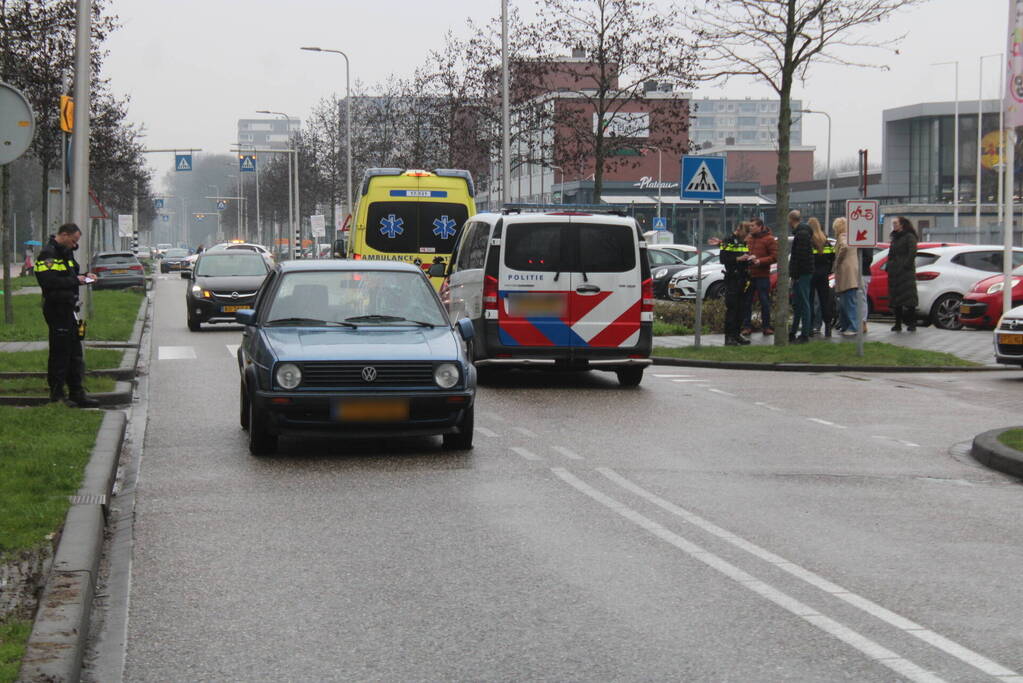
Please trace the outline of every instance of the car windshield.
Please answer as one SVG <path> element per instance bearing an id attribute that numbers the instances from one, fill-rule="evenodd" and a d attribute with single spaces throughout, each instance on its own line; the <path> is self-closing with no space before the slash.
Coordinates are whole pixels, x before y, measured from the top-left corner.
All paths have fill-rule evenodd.
<path id="1" fill-rule="evenodd" d="M 178 249 L 167 249 L 164 254 L 165 258 L 176 258 L 188 256 L 188 251 L 185 249 Z"/>
<path id="2" fill-rule="evenodd" d="M 199 261 L 196 276 L 216 277 L 239 276 L 261 276 L 266 274 L 268 270 L 265 260 L 261 257 L 250 252 L 236 253 L 206 254 Z"/>
<path id="3" fill-rule="evenodd" d="M 432 287 L 426 279 L 419 273 L 365 270 L 361 271 L 315 271 L 286 273 L 280 283 L 265 319 L 267 324 L 331 324 L 351 323 L 358 325 L 448 325 L 446 315 L 440 306 Z"/>
<path id="4" fill-rule="evenodd" d="M 718 254 L 708 251 L 704 251 L 699 253 L 693 252 L 685 256 L 683 260 L 684 263 L 689 266 L 694 266 L 698 265 L 702 262 L 704 264 L 715 263 L 718 259 Z"/>
<path id="5" fill-rule="evenodd" d="M 138 264 L 137 259 L 133 254 L 127 253 L 122 253 L 118 254 L 97 254 L 94 259 L 94 264 Z"/>

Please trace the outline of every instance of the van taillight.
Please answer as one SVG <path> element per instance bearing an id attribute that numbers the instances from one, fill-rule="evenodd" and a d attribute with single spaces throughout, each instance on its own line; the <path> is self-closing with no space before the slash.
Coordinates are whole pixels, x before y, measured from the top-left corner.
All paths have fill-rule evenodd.
<path id="1" fill-rule="evenodd" d="M 484 280 L 483 295 L 483 306 L 484 310 L 489 310 L 498 311 L 498 279 L 492 276 L 486 276 Z"/>
<path id="2" fill-rule="evenodd" d="M 652 313 L 654 309 L 654 304 L 653 281 L 651 277 L 642 282 L 642 294 L 641 313 Z"/>

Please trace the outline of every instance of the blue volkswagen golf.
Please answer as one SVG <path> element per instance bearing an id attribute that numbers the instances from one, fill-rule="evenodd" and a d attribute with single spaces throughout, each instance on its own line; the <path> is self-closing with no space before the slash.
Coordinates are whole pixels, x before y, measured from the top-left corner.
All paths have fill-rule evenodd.
<path id="1" fill-rule="evenodd" d="M 446 449 L 472 448 L 476 371 L 466 355 L 464 342 L 472 338 L 472 323 L 467 318 L 452 325 L 431 284 L 420 268 L 402 262 L 316 260 L 282 262 L 268 275 L 258 293 L 252 310 L 237 311 L 236 320 L 245 326 L 238 354 L 240 373 L 240 423 L 248 432 L 250 452 L 258 456 L 275 452 L 279 435 L 361 437 L 442 435 Z"/>

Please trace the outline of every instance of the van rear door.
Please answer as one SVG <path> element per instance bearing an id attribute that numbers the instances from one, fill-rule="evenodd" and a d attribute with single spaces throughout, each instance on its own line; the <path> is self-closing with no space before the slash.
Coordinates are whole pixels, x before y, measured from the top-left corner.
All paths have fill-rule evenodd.
<path id="1" fill-rule="evenodd" d="M 572 237 L 576 242 L 577 261 L 571 275 L 570 314 L 573 345 L 578 348 L 623 348 L 634 347 L 639 343 L 642 299 L 642 279 L 638 241 L 635 227 L 618 220 L 602 222 L 600 217 L 575 217 L 572 227 Z"/>
<path id="2" fill-rule="evenodd" d="M 507 346 L 530 347 L 567 347 L 573 345 L 571 328 L 569 322 L 569 299 L 571 291 L 571 255 L 567 231 L 569 224 L 567 217 L 545 216 L 544 220 L 517 223 L 513 220 L 505 223 L 502 239 L 502 255 L 498 275 L 498 327 L 500 344 Z"/>

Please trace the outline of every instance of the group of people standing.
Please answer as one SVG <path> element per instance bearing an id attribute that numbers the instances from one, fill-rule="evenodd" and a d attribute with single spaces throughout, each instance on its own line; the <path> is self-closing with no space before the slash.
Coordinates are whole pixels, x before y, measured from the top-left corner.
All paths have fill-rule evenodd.
<path id="1" fill-rule="evenodd" d="M 789 342 L 804 343 L 823 329 L 824 337 L 831 337 L 833 329 L 844 336 L 855 336 L 861 328 L 866 333 L 866 288 L 869 283 L 873 251 L 849 246 L 848 224 L 844 217 L 836 218 L 832 226 L 836 242 L 832 245 L 819 221 L 812 217 L 803 222 L 799 211 L 791 211 L 788 216 L 792 239 L 789 264 L 793 318 L 789 334 Z M 720 245 L 720 260 L 724 267 L 725 299 L 725 344 L 729 346 L 751 344 L 753 307 L 759 303 L 764 336 L 775 334 L 771 321 L 770 278 L 771 265 L 777 262 L 777 240 L 762 220 L 756 218 L 738 223 L 730 237 L 710 240 L 711 245 Z M 915 274 L 916 232 L 908 219 L 899 216 L 894 222 L 887 267 L 891 307 L 896 319 L 892 331 L 901 331 L 904 322 L 908 331 L 915 331 L 917 298 Z M 834 298 L 831 292 L 830 277 L 834 276 Z"/>

